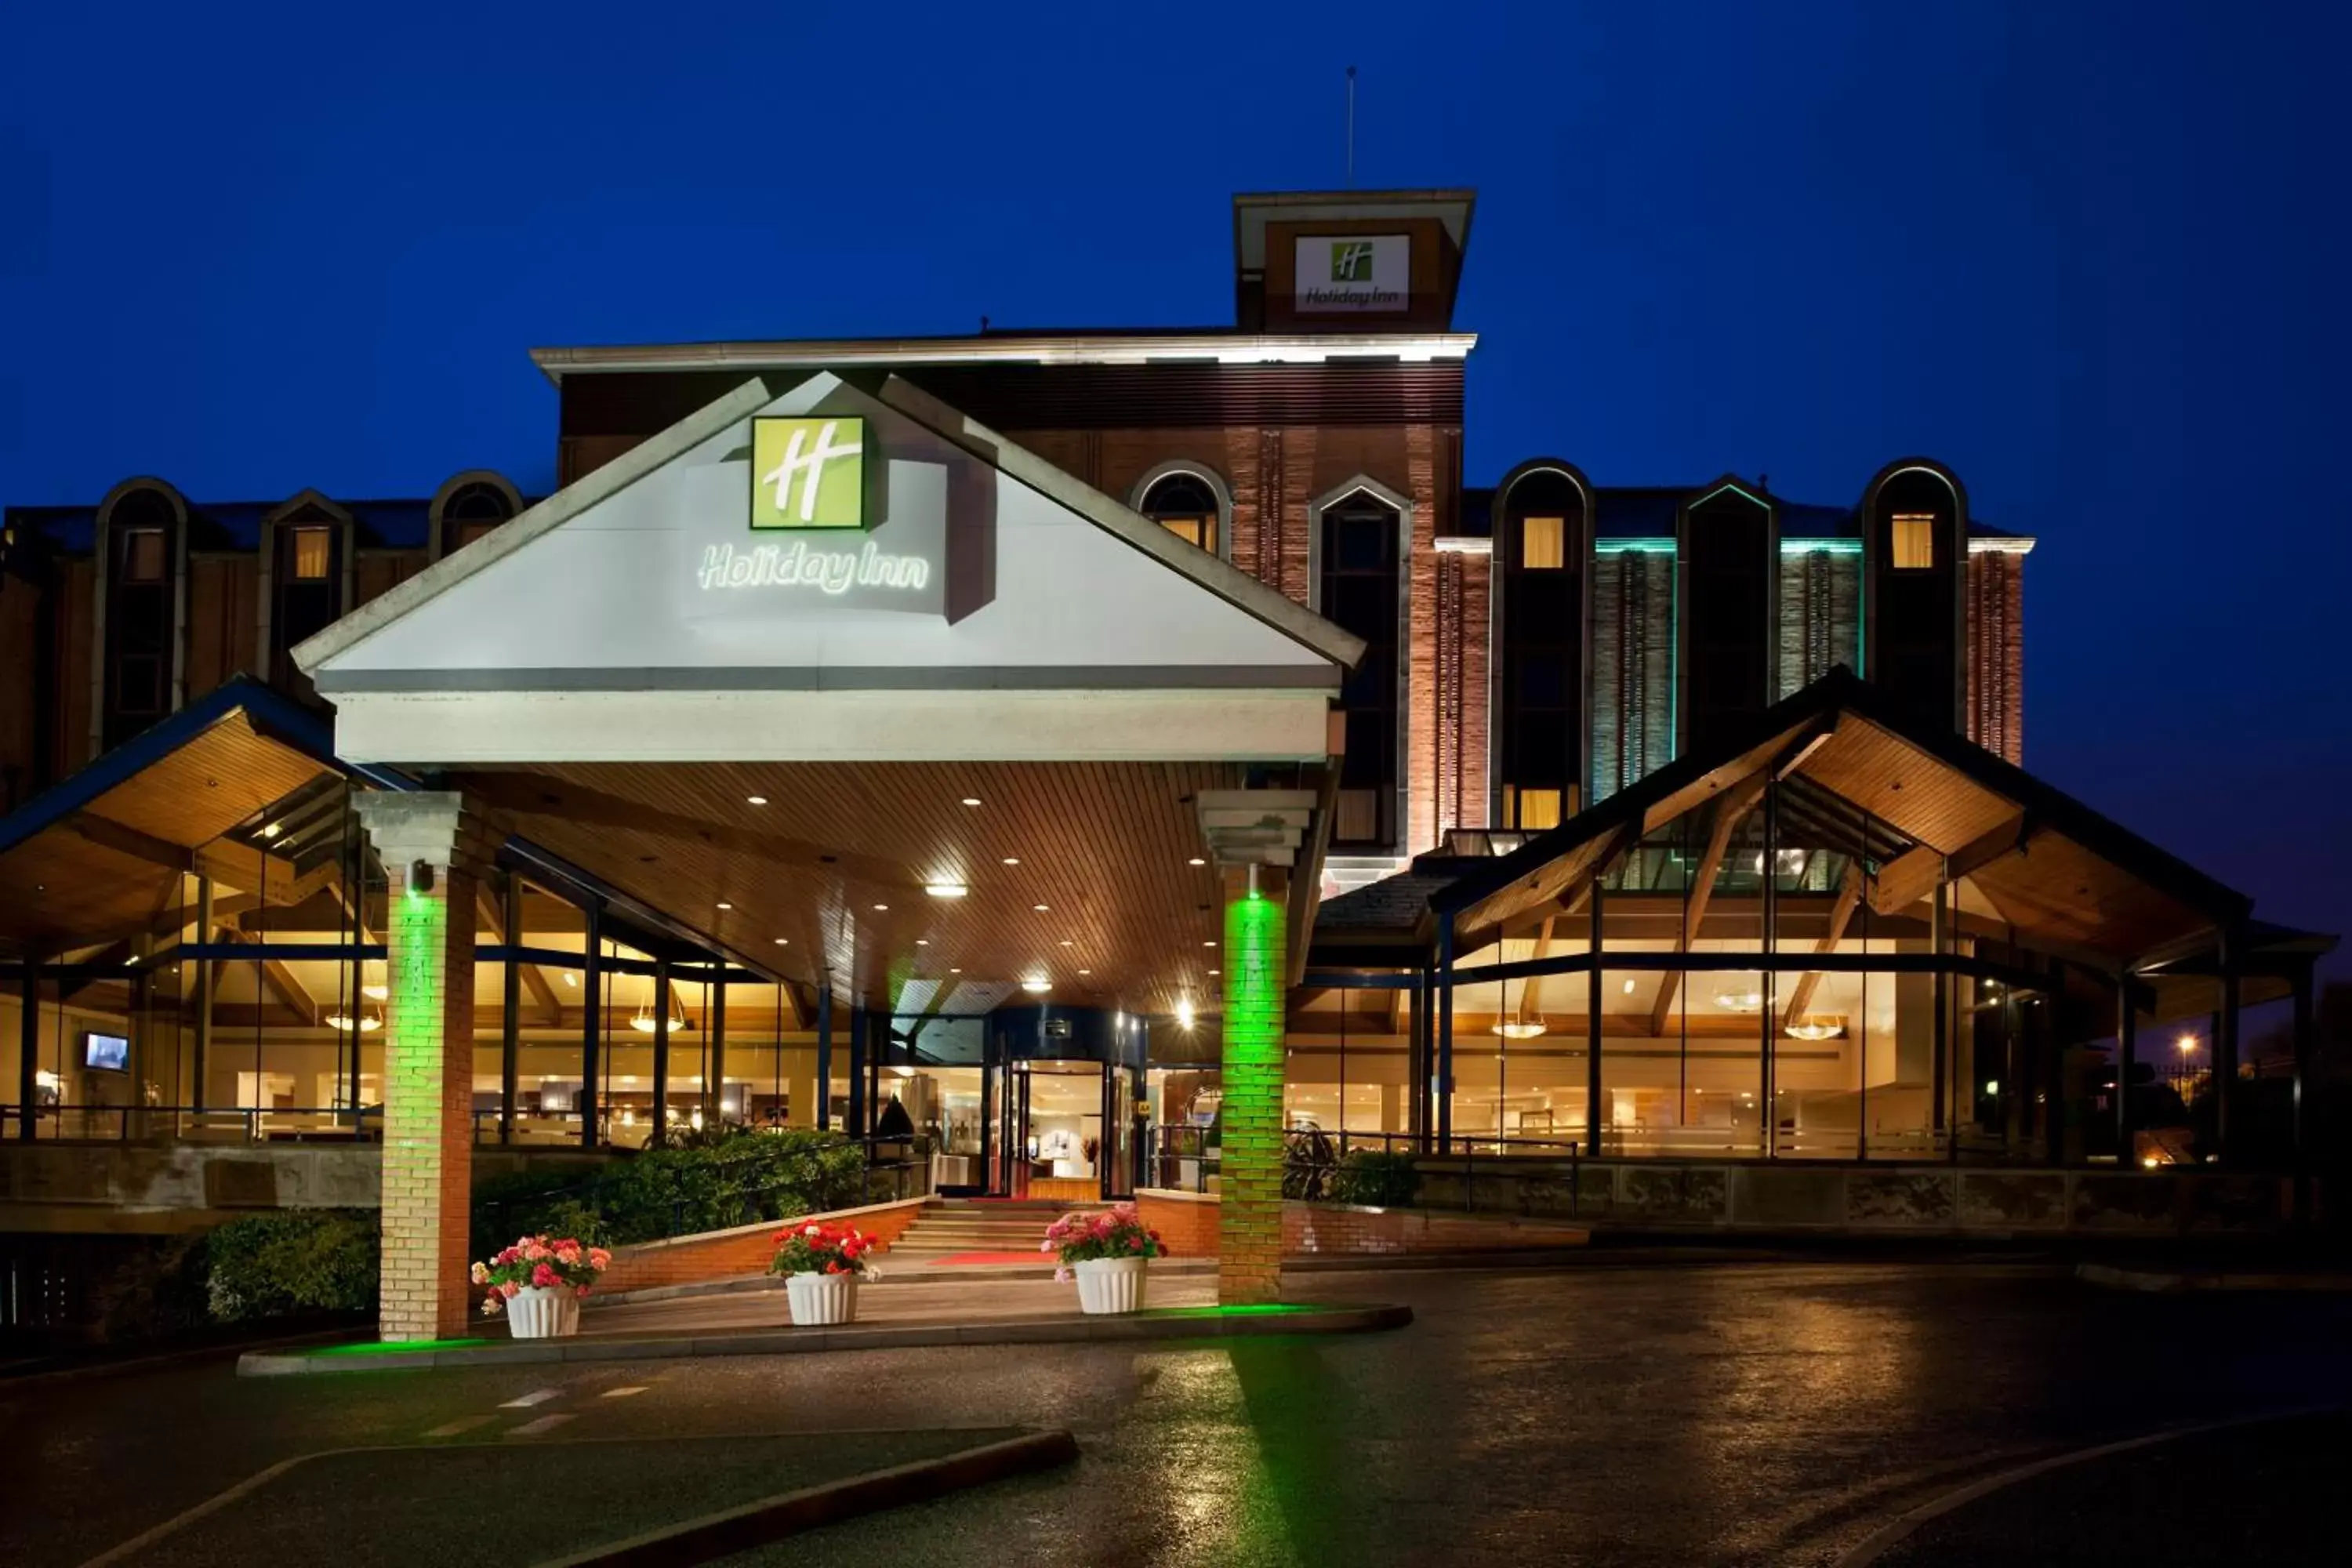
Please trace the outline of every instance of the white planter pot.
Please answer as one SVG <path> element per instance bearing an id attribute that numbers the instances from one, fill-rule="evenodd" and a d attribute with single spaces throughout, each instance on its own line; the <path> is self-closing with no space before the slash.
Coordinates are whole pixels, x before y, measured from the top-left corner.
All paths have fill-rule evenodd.
<path id="1" fill-rule="evenodd" d="M 855 1321 L 859 1276 L 854 1273 L 831 1275 L 814 1272 L 798 1272 L 787 1276 L 786 1286 L 791 1321 L 796 1325 L 842 1324 Z"/>
<path id="2" fill-rule="evenodd" d="M 506 1300 L 504 1309 L 512 1338 L 569 1337 L 577 1334 L 580 1300 L 571 1289 L 545 1287 L 522 1287 L 514 1297 Z"/>
<path id="3" fill-rule="evenodd" d="M 1088 1314 L 1125 1314 L 1141 1310 L 1145 1304 L 1148 1259 L 1139 1257 L 1084 1260 L 1074 1265 L 1082 1312 Z"/>

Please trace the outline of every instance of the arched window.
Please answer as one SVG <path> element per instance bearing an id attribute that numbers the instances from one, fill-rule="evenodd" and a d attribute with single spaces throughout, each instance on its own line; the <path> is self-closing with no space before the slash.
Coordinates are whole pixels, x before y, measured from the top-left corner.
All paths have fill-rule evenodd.
<path id="1" fill-rule="evenodd" d="M 1222 508 L 1217 494 L 1204 475 L 1179 468 L 1165 473 L 1148 483 L 1137 510 L 1178 537 L 1213 554 L 1221 549 L 1219 530 Z"/>
<path id="2" fill-rule="evenodd" d="M 487 482 L 474 482 L 464 485 L 449 496 L 441 511 L 441 553 L 445 556 L 484 537 L 513 515 L 509 497 L 499 486 Z"/>

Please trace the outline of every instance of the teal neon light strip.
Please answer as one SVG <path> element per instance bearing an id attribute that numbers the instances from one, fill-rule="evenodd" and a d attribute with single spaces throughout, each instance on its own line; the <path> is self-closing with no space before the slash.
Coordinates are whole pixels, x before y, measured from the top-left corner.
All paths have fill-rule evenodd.
<path id="1" fill-rule="evenodd" d="M 1818 552 L 1822 553 L 1859 555 L 1862 552 L 1862 541 L 1850 539 L 1801 539 L 1782 538 L 1780 546 L 1782 555 L 1799 555 Z"/>

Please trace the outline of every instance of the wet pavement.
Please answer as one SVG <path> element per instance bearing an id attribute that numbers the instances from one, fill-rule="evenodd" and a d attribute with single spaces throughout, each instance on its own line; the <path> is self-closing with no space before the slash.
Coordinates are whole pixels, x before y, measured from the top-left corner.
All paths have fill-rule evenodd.
<path id="1" fill-rule="evenodd" d="M 842 1525 L 740 1560 L 814 1565 L 911 1562 L 1013 1565 L 1339 1563 L 1826 1564 L 1894 1517 L 1974 1479 L 2045 1455 L 2225 1417 L 2352 1403 L 2352 1300 L 2334 1297 L 2142 1296 L 2087 1289 L 2057 1267 L 1952 1262 L 1612 1267 L 1598 1262 L 1538 1271 L 1313 1274 L 1297 1283 L 1316 1300 L 1407 1302 L 1419 1321 L 1400 1332 L 1328 1339 L 1275 1338 L 1198 1347 L 1012 1346 L 241 1381 L 222 1362 L 10 1394 L 0 1387 L 0 1563 L 77 1563 L 295 1454 L 366 1445 L 631 1443 L 631 1483 L 659 1496 L 709 1448 L 671 1438 L 902 1427 L 1065 1426 L 1082 1441 L 1079 1467 Z M 2034 1530 L 2073 1535 L 2062 1500 L 2038 1507 Z M 2011 1545 L 1998 1560 L 2043 1561 Z"/>

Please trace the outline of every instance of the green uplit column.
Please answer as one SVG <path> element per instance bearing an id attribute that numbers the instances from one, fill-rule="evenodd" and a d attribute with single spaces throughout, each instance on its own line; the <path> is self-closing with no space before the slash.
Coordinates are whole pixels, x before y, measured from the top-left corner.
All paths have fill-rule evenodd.
<path id="1" fill-rule="evenodd" d="M 1219 1300 L 1225 1305 L 1268 1303 L 1280 1300 L 1285 1031 L 1286 992 L 1285 872 L 1277 868 L 1247 866 L 1224 868 L 1222 1154 L 1219 1217 Z"/>
<path id="2" fill-rule="evenodd" d="M 353 804 L 385 868 L 389 994 L 385 1007 L 379 1333 L 387 1342 L 455 1338 L 467 1331 L 470 1294 L 467 1282 L 471 1176 L 475 920 L 478 879 L 488 865 L 494 844 L 456 793 L 384 793 L 359 795 Z"/>

